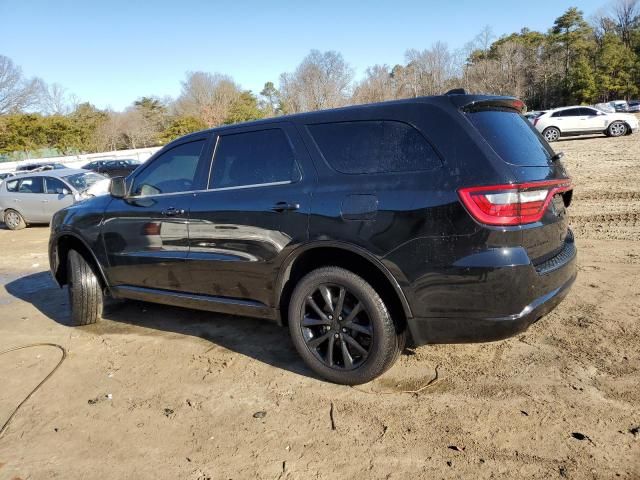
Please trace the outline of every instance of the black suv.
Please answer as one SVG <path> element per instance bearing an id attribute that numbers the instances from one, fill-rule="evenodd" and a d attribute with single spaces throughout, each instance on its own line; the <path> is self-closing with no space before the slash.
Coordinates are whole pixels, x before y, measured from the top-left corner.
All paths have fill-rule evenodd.
<path id="1" fill-rule="evenodd" d="M 567 293 L 576 275 L 576 252 L 566 213 L 572 197 L 571 182 L 557 155 L 522 115 L 523 102 L 505 97 L 451 94 L 273 118 L 194 133 L 168 144 L 128 178 L 112 180 L 111 195 L 93 198 L 59 211 L 53 219 L 50 242 L 50 269 L 60 285 L 68 284 L 73 322 L 82 325 L 98 321 L 105 297 L 133 299 L 275 320 L 289 327 L 293 343 L 305 362 L 318 374 L 336 383 L 355 384 L 369 381 L 390 368 L 409 338 L 415 344 L 498 340 L 522 331 L 556 306 Z"/>

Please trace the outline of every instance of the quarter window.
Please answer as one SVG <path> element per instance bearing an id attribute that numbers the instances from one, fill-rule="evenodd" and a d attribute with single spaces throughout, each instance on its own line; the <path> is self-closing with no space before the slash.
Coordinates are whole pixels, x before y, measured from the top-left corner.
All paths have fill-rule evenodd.
<path id="1" fill-rule="evenodd" d="M 396 121 L 357 121 L 307 125 L 308 129 L 313 137 L 323 156 L 330 166 L 341 173 L 354 174 L 392 172 L 405 172 L 431 170 L 441 166 L 440 158 L 421 133 L 409 124 Z"/>
<path id="2" fill-rule="evenodd" d="M 146 167 L 135 179 L 132 191 L 132 195 L 152 195 L 181 192 L 193 190 L 196 184 L 196 173 L 201 153 L 205 143 L 204 139 L 176 146 L 162 154 Z"/>
<path id="3" fill-rule="evenodd" d="M 269 129 L 221 136 L 218 140 L 210 182 L 210 188 L 224 188 L 265 184 L 298 180 L 300 175 L 295 159 L 293 150 L 284 131 L 280 129 Z"/>

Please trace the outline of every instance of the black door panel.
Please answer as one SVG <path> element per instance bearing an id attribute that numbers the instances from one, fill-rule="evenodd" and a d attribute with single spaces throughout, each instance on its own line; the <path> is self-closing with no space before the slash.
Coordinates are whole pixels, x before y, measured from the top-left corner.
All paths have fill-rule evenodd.
<path id="1" fill-rule="evenodd" d="M 279 266 L 290 250 L 306 240 L 308 235 L 308 217 L 311 205 L 311 189 L 315 181 L 314 173 L 296 131 L 287 124 L 280 123 L 251 130 L 239 129 L 219 137 L 212 169 L 209 191 L 196 193 L 191 207 L 189 228 L 190 248 L 187 262 L 191 277 L 189 291 L 193 293 L 257 301 L 268 305 L 272 304 L 274 283 Z"/>
<path id="2" fill-rule="evenodd" d="M 205 172 L 209 172 L 210 160 L 210 133 L 188 139 L 162 152 L 145 164 L 131 181 L 131 190 L 126 198 L 113 200 L 106 209 L 103 230 L 103 239 L 108 260 L 107 275 L 112 285 L 125 285 L 149 288 L 185 291 L 190 279 L 185 261 L 189 250 L 189 210 L 194 197 L 194 191 L 206 186 Z"/>
<path id="3" fill-rule="evenodd" d="M 107 274 L 114 285 L 127 285 L 176 290 L 182 290 L 186 281 L 185 262 L 189 248 L 188 235 L 188 209 L 193 198 L 193 194 L 180 194 L 151 198 L 114 199 L 105 212 L 106 220 L 103 227 L 103 237 L 109 265 Z M 178 215 L 168 216 L 165 212 L 171 209 L 184 212 Z"/>

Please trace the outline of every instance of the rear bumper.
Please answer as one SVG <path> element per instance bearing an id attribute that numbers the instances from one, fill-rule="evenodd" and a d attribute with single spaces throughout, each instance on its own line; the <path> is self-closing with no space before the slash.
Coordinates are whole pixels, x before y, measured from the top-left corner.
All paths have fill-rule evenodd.
<path id="1" fill-rule="evenodd" d="M 577 253 L 572 240 L 567 247 L 558 255 L 541 266 L 526 265 L 512 265 L 495 268 L 489 279 L 476 281 L 457 291 L 456 298 L 448 297 L 452 305 L 467 305 L 471 303 L 478 308 L 464 313 L 460 310 L 442 311 L 440 315 L 417 317 L 408 320 L 408 324 L 415 346 L 430 343 L 469 343 L 501 340 L 525 331 L 528 327 L 555 308 L 567 295 L 577 276 Z M 495 315 L 481 312 L 486 306 L 476 304 L 483 303 L 481 299 L 495 307 L 496 289 L 500 289 L 505 304 L 509 304 L 514 313 Z"/>

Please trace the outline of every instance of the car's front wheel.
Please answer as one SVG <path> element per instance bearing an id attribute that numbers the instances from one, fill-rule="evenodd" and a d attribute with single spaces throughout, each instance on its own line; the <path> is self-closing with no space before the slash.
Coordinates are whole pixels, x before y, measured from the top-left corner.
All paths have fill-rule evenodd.
<path id="1" fill-rule="evenodd" d="M 627 132 L 627 128 L 626 123 L 618 121 L 613 121 L 609 126 L 607 130 L 608 136 L 615 137 L 624 136 Z"/>
<path id="2" fill-rule="evenodd" d="M 100 282 L 92 267 L 78 251 L 74 250 L 68 251 L 67 265 L 69 302 L 71 310 L 71 323 L 78 326 L 92 324 L 96 323 L 100 318 L 102 314 L 104 298 Z"/>
<path id="3" fill-rule="evenodd" d="M 380 375 L 393 365 L 404 342 L 404 333 L 398 333 L 387 307 L 380 296 L 368 282 L 352 272 L 338 267 L 323 267 L 310 272 L 298 284 L 293 292 L 289 306 L 289 326 L 292 339 L 296 349 L 308 366 L 321 376 L 335 383 L 351 385 L 365 383 Z"/>
<path id="4" fill-rule="evenodd" d="M 560 138 L 560 134 L 561 134 L 559 129 L 555 127 L 549 127 L 544 130 L 542 134 L 546 141 L 548 142 L 552 142 L 556 141 Z"/>
<path id="5" fill-rule="evenodd" d="M 26 227 L 26 223 L 24 219 L 20 213 L 16 211 L 11 209 L 7 209 L 4 213 L 4 222 L 7 227 L 12 230 L 17 230 L 22 229 Z"/>

